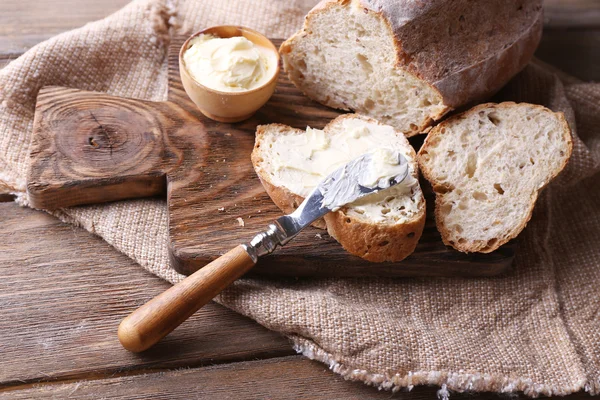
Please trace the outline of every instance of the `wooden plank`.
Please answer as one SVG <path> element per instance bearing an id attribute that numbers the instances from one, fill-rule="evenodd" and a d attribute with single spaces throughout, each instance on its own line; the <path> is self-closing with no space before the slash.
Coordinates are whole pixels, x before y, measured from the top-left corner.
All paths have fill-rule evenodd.
<path id="1" fill-rule="evenodd" d="M 143 399 L 187 399 L 194 398 L 206 400 L 239 399 L 320 399 L 335 400 L 390 399 L 425 400 L 436 399 L 437 387 L 417 387 L 409 392 L 404 390 L 396 393 L 381 391 L 358 382 L 345 381 L 339 376 L 328 370 L 326 366 L 299 356 L 291 356 L 266 360 L 243 362 L 217 366 L 132 376 L 121 376 L 113 378 L 56 384 L 44 384 L 16 387 L 4 392 L 0 391 L 0 399 L 15 399 L 70 398 L 88 399 L 105 398 L 124 400 Z M 507 395 L 491 393 L 467 394 L 451 393 L 450 398 L 463 400 L 498 400 L 505 399 Z M 563 398 L 567 400 L 581 400 L 591 398 L 586 392 L 580 392 Z M 527 397 L 514 395 L 513 399 Z"/>
<path id="2" fill-rule="evenodd" d="M 119 344 L 116 333 L 119 322 L 130 312 L 168 287 L 167 283 L 149 274 L 131 260 L 98 238 L 81 229 L 62 223 L 53 217 L 41 212 L 22 208 L 13 203 L 0 203 L 0 308 L 3 314 L 0 323 L 0 386 L 32 381 L 77 378 L 91 374 L 103 376 L 126 370 L 141 369 L 145 370 L 184 367 L 293 354 L 291 347 L 287 339 L 258 325 L 252 321 L 213 303 L 209 304 L 152 350 L 138 355 L 127 352 Z"/>
<path id="3" fill-rule="evenodd" d="M 42 1 L 26 0 L 1 0 L 0 5 L 0 53 L 5 55 L 21 53 L 38 43 L 62 32 L 79 27 L 88 22 L 103 18 L 125 6 L 131 0 L 107 0 L 97 1 L 63 0 Z"/>
<path id="4" fill-rule="evenodd" d="M 561 28 L 596 29 L 600 28 L 600 2 L 597 0 L 544 0 L 544 25 L 546 29 L 550 29 Z"/>

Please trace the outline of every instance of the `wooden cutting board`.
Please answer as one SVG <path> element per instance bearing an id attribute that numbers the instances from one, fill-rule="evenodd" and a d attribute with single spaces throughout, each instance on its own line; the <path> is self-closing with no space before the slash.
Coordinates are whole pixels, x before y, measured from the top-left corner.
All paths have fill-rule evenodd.
<path id="1" fill-rule="evenodd" d="M 250 163 L 256 125 L 277 122 L 304 129 L 308 125 L 319 129 L 341 113 L 310 101 L 281 73 L 275 95 L 254 117 L 241 123 L 231 124 L 215 122 L 204 117 L 187 97 L 179 77 L 178 53 L 183 41 L 182 37 L 171 44 L 169 54 L 169 89 L 167 102 L 150 102 L 61 87 L 46 87 L 41 89 L 36 107 L 27 186 L 32 207 L 49 209 L 166 194 L 169 214 L 169 248 L 173 267 L 188 275 L 240 243 L 248 241 L 282 213 L 265 193 Z M 425 230 L 415 252 L 400 263 L 371 263 L 345 252 L 339 244 L 324 231 L 309 227 L 286 246 L 261 259 L 252 273 L 297 276 L 488 276 L 500 274 L 510 267 L 514 254 L 514 244 L 509 244 L 490 254 L 463 254 L 443 245 L 433 218 L 433 196 L 425 185 L 428 202 L 428 215 Z M 418 148 L 423 138 L 415 138 L 410 141 Z"/>

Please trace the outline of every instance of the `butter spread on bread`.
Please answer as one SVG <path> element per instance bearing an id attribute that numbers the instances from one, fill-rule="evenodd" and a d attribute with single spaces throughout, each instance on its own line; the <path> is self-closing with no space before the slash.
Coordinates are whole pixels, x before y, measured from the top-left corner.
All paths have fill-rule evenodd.
<path id="1" fill-rule="evenodd" d="M 365 196 L 373 196 L 376 192 L 389 188 L 394 185 L 414 185 L 414 180 L 408 173 L 408 162 L 399 151 L 385 148 L 377 148 L 352 160 L 335 171 L 321 182 L 319 190 L 323 198 L 320 204 L 333 212 L 348 204 L 352 205 L 356 200 Z"/>
<path id="2" fill-rule="evenodd" d="M 286 213 L 292 212 L 319 182 L 331 172 L 362 154 L 372 152 L 382 158 L 381 163 L 382 168 L 393 168 L 378 172 L 381 176 L 398 172 L 386 157 L 396 151 L 407 160 L 409 174 L 402 183 L 363 198 L 324 217 L 328 232 L 341 243 L 344 248 L 354 254 L 372 261 L 399 261 L 412 253 L 422 232 L 425 219 L 425 202 L 418 181 L 418 171 L 415 152 L 402 133 L 390 126 L 384 125 L 368 117 L 356 115 L 343 115 L 330 122 L 323 130 L 309 128 L 305 131 L 278 124 L 262 125 L 257 128 L 256 144 L 252 156 L 253 165 L 267 192 L 276 204 Z M 378 178 L 366 171 L 364 179 L 374 181 Z"/>
<path id="3" fill-rule="evenodd" d="M 293 83 L 309 97 L 331 107 L 355 111 L 375 118 L 398 129 L 409 136 L 422 132 L 451 109 L 486 97 L 499 89 L 529 62 L 541 36 L 542 26 L 542 0 L 493 0 L 481 1 L 459 0 L 324 0 L 308 13 L 302 29 L 282 44 L 280 49 L 285 69 Z"/>
<path id="4" fill-rule="evenodd" d="M 555 113 L 543 106 L 521 103 L 506 102 L 498 104 L 482 104 L 440 123 L 429 134 L 418 154 L 419 164 L 425 178 L 431 183 L 436 194 L 435 216 L 437 226 L 445 243 L 462 252 L 491 252 L 518 235 L 530 219 L 538 194 L 565 166 L 572 152 L 572 141 L 569 127 L 562 113 Z"/>

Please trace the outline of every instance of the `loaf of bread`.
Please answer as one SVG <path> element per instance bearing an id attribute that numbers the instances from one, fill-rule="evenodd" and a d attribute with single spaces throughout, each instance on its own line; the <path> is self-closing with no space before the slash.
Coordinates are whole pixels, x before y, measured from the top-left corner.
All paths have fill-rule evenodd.
<path id="1" fill-rule="evenodd" d="M 328 232 L 349 252 L 370 261 L 400 261 L 413 252 L 422 233 L 425 221 L 425 202 L 418 180 L 418 169 L 414 150 L 402 133 L 391 127 L 364 116 L 348 114 L 334 119 L 322 130 L 308 128 L 304 131 L 279 124 L 257 126 L 255 147 L 252 154 L 252 163 L 266 191 L 278 207 L 285 213 L 291 213 L 319 182 L 335 169 L 366 152 L 379 148 L 396 150 L 408 160 L 409 174 L 403 183 L 362 198 L 337 211 L 327 214 L 324 218 Z"/>
<path id="2" fill-rule="evenodd" d="M 401 0 L 324 0 L 308 13 L 302 29 L 282 44 L 280 51 L 285 69 L 293 83 L 308 96 L 325 105 L 367 115 L 392 126 L 409 136 L 422 132 L 435 120 L 439 119 L 450 110 L 470 102 L 482 99 L 496 91 L 525 66 L 532 56 L 541 36 L 542 26 L 542 0 L 433 0 L 425 1 Z"/>
<path id="3" fill-rule="evenodd" d="M 481 104 L 462 114 L 452 117 L 433 128 L 419 152 L 418 161 L 424 177 L 431 183 L 436 195 L 435 213 L 437 226 L 445 243 L 462 252 L 491 252 L 518 235 L 523 230 L 530 218 L 539 192 L 564 168 L 572 152 L 572 141 L 569 127 L 562 113 L 555 113 L 545 107 L 522 103 L 505 102 L 500 104 Z"/>

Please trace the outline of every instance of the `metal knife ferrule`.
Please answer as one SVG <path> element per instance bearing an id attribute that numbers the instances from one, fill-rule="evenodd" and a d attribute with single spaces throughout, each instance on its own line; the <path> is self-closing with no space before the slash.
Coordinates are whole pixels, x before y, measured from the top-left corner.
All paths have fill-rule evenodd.
<path id="1" fill-rule="evenodd" d="M 254 262 L 256 263 L 259 257 L 273 252 L 277 246 L 282 245 L 288 241 L 286 234 L 276 221 L 274 223 L 269 225 L 267 230 L 256 235 L 249 243 L 243 244 L 243 246 Z"/>

